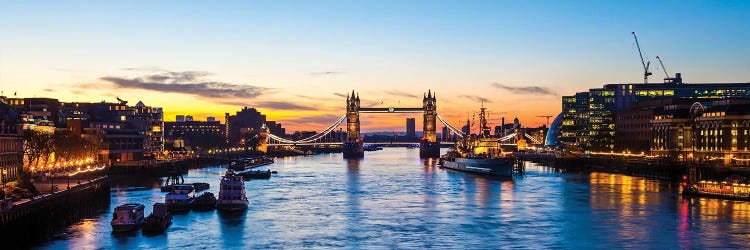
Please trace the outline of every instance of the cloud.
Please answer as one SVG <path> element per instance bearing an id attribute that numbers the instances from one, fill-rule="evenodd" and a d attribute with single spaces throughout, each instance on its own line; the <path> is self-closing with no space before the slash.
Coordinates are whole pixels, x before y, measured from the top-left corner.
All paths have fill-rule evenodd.
<path id="1" fill-rule="evenodd" d="M 461 95 L 458 97 L 465 98 L 475 101 L 480 102 L 490 103 L 493 102 L 488 99 L 483 97 L 472 95 Z"/>
<path id="2" fill-rule="evenodd" d="M 343 99 L 339 98 L 327 97 L 323 97 L 304 95 L 300 95 L 298 94 L 293 96 L 303 98 L 311 100 L 320 101 L 340 101 Z"/>
<path id="3" fill-rule="evenodd" d="M 496 88 L 505 90 L 513 93 L 520 94 L 526 94 L 547 95 L 556 95 L 556 93 L 549 89 L 545 87 L 536 86 L 516 87 L 506 85 L 498 83 L 493 83 L 490 85 Z"/>
<path id="4" fill-rule="evenodd" d="M 336 121 L 341 117 L 340 115 L 328 114 L 322 114 L 318 115 L 300 116 L 290 117 L 284 118 L 284 122 L 300 123 L 321 124 L 331 124 Z"/>
<path id="5" fill-rule="evenodd" d="M 153 72 L 166 71 L 156 66 L 144 66 L 142 67 L 136 67 L 128 68 L 124 68 L 121 70 L 130 71 L 134 71 L 149 72 Z"/>
<path id="6" fill-rule="evenodd" d="M 234 106 L 247 107 L 264 108 L 274 110 L 298 110 L 302 111 L 319 110 L 319 106 L 305 106 L 305 105 L 288 102 L 267 101 L 253 102 L 248 101 L 226 100 L 216 100 L 216 102 L 227 105 Z"/>
<path id="7" fill-rule="evenodd" d="M 207 72 L 197 71 L 188 71 L 182 72 L 165 71 L 157 73 L 133 78 L 117 77 L 111 76 L 101 77 L 100 79 L 114 84 L 117 88 L 132 89 L 141 89 L 169 93 L 173 93 L 188 94 L 202 97 L 218 99 L 221 98 L 255 98 L 267 92 L 270 89 L 251 85 L 240 84 L 202 80 L 202 78 L 211 74 Z"/>
<path id="8" fill-rule="evenodd" d="M 265 102 L 261 102 L 257 103 L 257 106 L 262 108 L 266 108 L 276 110 L 317 110 L 317 106 L 307 106 L 288 102 L 266 101 Z"/>
<path id="9" fill-rule="evenodd" d="M 418 98 L 418 96 L 413 94 L 397 90 L 388 90 L 384 93 L 391 95 L 403 97 L 414 98 Z"/>
<path id="10" fill-rule="evenodd" d="M 346 95 L 348 94 L 343 93 L 333 93 L 334 95 L 345 98 L 349 97 Z"/>
<path id="11" fill-rule="evenodd" d="M 310 75 L 314 76 L 318 76 L 335 75 L 343 74 L 346 72 L 336 71 L 323 71 L 321 72 L 310 72 Z"/>

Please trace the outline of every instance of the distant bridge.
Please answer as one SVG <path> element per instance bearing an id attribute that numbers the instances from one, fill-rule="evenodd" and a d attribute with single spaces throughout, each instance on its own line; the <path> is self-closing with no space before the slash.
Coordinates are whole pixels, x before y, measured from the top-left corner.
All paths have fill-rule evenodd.
<path id="1" fill-rule="evenodd" d="M 436 137 L 436 121 L 440 121 L 449 130 L 460 138 L 467 136 L 464 132 L 449 123 L 441 116 L 436 111 L 436 97 L 429 91 L 425 95 L 423 99 L 423 107 L 418 108 L 400 107 L 375 108 L 371 107 L 360 107 L 358 94 L 352 91 L 351 95 L 347 95 L 347 113 L 341 116 L 337 119 L 328 127 L 320 132 L 306 138 L 295 140 L 286 139 L 281 136 L 268 133 L 267 146 L 339 146 L 346 142 L 353 142 L 362 143 L 362 139 L 360 136 L 360 126 L 359 113 L 424 113 L 424 118 L 423 141 L 445 145 L 454 143 L 442 142 L 437 142 Z M 326 137 L 346 120 L 347 136 L 344 142 L 330 142 L 330 139 Z M 515 146 L 516 136 L 516 132 L 497 139 L 501 142 L 505 143 L 501 145 Z M 535 144 L 542 144 L 541 141 L 527 134 L 522 132 L 524 138 L 528 139 Z M 384 145 L 392 145 L 395 143 L 385 142 L 365 143 L 365 144 Z M 419 143 L 414 143 L 414 145 L 419 145 Z"/>

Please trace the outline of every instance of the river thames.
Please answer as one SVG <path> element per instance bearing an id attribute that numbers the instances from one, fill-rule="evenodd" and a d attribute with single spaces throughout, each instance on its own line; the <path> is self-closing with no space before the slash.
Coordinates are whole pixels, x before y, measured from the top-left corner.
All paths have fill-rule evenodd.
<path id="1" fill-rule="evenodd" d="M 169 248 L 192 249 L 282 248 L 428 248 L 454 249 L 537 248 L 744 248 L 750 244 L 750 203 L 709 199 L 684 199 L 678 194 L 679 184 L 607 173 L 556 173 L 554 169 L 526 162 L 526 172 L 512 180 L 502 180 L 444 170 L 434 166 L 434 162 L 419 160 L 419 149 L 387 148 L 381 151 L 367 152 L 363 160 L 344 160 L 340 154 L 279 158 L 269 168 L 279 172 L 269 180 L 253 180 L 245 183 L 251 207 L 244 213 L 230 215 L 213 211 L 174 215 L 172 226 L 163 234 L 149 237 L 138 232 L 128 235 L 113 235 L 109 224 L 114 206 L 126 203 L 144 203 L 148 215 L 154 202 L 163 202 L 164 194 L 158 189 L 162 179 L 139 181 L 120 181 L 113 183 L 109 209 L 98 216 L 76 223 L 51 241 L 38 246 L 43 249 L 159 249 Z M 211 184 L 210 192 L 218 193 L 218 183 L 226 169 L 216 166 L 191 170 L 185 177 L 186 182 L 207 182 Z"/>

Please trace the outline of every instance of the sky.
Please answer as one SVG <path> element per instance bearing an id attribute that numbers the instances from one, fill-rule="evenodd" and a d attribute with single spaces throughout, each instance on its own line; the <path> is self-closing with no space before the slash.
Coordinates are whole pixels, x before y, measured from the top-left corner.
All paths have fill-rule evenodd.
<path id="1" fill-rule="evenodd" d="M 651 82 L 660 82 L 665 73 L 657 67 L 655 56 L 661 56 L 669 73 L 682 72 L 686 82 L 750 82 L 750 1 L 494 1 L 79 1 L 0 1 L 0 88 L 7 97 L 16 92 L 19 97 L 53 97 L 65 101 L 115 101 L 115 97 L 165 108 L 165 120 L 174 120 L 175 114 L 190 114 L 201 120 L 210 115 L 222 120 L 225 112 L 233 113 L 244 106 L 255 107 L 290 130 L 323 130 L 345 113 L 345 95 L 355 89 L 366 107 L 421 107 L 421 98 L 428 89 L 437 93 L 437 112 L 454 125 L 461 124 L 483 104 L 490 110 L 490 122 L 498 125 L 502 116 L 508 121 L 517 116 L 525 126 L 540 126 L 547 121 L 539 116 L 559 114 L 561 97 L 609 83 L 642 82 L 642 68 L 631 32 L 636 31 L 646 60 L 653 61 Z M 417 130 L 421 130 L 421 114 L 361 114 L 363 131 L 405 131 L 405 117 L 417 117 Z"/>

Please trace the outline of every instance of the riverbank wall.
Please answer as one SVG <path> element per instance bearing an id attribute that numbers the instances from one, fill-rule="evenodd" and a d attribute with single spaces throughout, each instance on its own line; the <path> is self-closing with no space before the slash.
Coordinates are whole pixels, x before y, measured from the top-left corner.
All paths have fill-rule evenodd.
<path id="1" fill-rule="evenodd" d="M 601 172 L 623 174 L 631 176 L 673 181 L 680 181 L 688 177 L 690 168 L 695 168 L 696 172 L 696 180 L 722 180 L 727 177 L 735 175 L 742 176 L 750 178 L 750 168 L 746 168 L 734 166 L 719 165 L 697 164 L 659 160 L 630 159 L 626 159 L 614 157 L 597 157 L 563 158 L 548 154 L 540 154 L 526 153 L 516 155 L 519 160 L 541 163 L 558 169 L 563 172 L 571 171 L 574 172 Z"/>
<path id="2" fill-rule="evenodd" d="M 9 249 L 20 248 L 27 248 L 49 239 L 53 234 L 64 230 L 72 224 L 85 218 L 90 218 L 99 214 L 109 211 L 110 197 L 110 179 L 104 176 L 58 192 L 14 205 L 10 210 L 0 212 L 0 234 L 4 240 L 3 245 L 12 247 Z"/>

